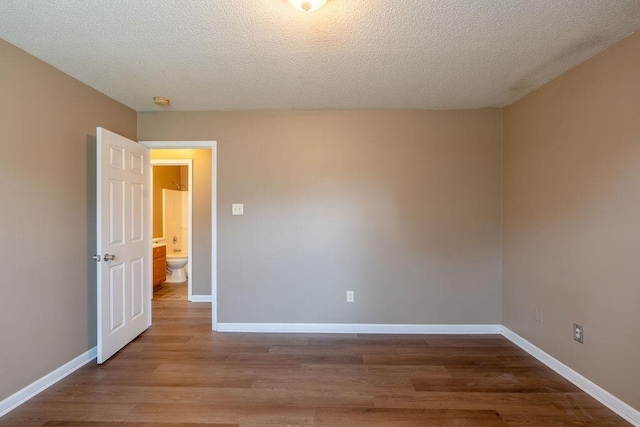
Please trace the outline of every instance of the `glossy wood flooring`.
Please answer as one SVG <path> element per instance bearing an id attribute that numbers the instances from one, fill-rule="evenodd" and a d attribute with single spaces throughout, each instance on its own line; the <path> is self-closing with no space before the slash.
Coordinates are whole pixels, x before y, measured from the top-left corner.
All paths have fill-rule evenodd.
<path id="1" fill-rule="evenodd" d="M 153 300 L 158 301 L 164 300 L 183 301 L 188 301 L 188 282 L 180 283 L 167 283 L 165 282 L 160 285 L 157 290 L 153 291 Z"/>
<path id="2" fill-rule="evenodd" d="M 268 427 L 273 426 L 365 426 L 369 427 L 468 426 L 613 426 L 629 425 L 613 413 L 500 336 L 453 336 L 262 334 L 218 334 L 210 331 L 210 304 L 154 300 L 154 326 L 102 366 L 91 363 L 0 419 L 0 426 L 142 426 L 163 425 Z"/>

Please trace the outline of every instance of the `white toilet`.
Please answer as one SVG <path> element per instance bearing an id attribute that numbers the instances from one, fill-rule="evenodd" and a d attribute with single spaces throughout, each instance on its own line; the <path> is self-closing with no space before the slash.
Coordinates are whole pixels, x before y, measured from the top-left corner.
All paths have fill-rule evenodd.
<path id="1" fill-rule="evenodd" d="M 188 254 L 181 252 L 176 252 L 172 253 L 167 253 L 167 274 L 166 283 L 182 283 L 187 280 L 186 267 L 188 260 Z"/>

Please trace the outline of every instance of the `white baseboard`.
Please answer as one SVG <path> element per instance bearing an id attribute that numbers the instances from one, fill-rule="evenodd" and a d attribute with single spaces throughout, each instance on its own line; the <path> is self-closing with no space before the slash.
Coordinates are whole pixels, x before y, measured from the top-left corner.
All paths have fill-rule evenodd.
<path id="1" fill-rule="evenodd" d="M 640 412 L 575 371 L 523 338 L 507 328 L 502 326 L 502 335 L 553 370 L 613 411 L 626 420 L 635 426 L 640 426 Z"/>
<path id="2" fill-rule="evenodd" d="M 274 333 L 360 333 L 383 334 L 501 334 L 501 325 L 488 324 L 484 325 L 431 325 L 409 324 L 349 324 L 315 323 L 218 323 L 217 332 L 251 332 Z"/>
<path id="3" fill-rule="evenodd" d="M 91 361 L 96 358 L 97 353 L 96 346 L 46 375 L 27 386 L 0 402 L 0 418 L 4 415 L 56 383 Z"/>
<path id="4" fill-rule="evenodd" d="M 192 295 L 190 301 L 191 302 L 212 302 L 212 296 L 210 295 Z"/>

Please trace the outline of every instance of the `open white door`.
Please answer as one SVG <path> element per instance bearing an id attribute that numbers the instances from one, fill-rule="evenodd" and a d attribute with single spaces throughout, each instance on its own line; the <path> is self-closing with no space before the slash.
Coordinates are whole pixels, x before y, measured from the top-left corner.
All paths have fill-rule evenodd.
<path id="1" fill-rule="evenodd" d="M 102 128 L 97 128 L 97 253 L 93 258 L 100 262 L 97 277 L 97 362 L 102 363 L 144 331 L 151 325 L 151 246 L 150 201 L 151 193 L 149 148 Z"/>

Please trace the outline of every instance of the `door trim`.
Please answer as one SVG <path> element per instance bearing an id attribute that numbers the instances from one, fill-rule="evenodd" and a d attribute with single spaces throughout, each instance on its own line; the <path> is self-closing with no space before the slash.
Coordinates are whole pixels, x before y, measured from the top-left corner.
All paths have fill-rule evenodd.
<path id="1" fill-rule="evenodd" d="M 188 243 L 187 250 L 188 258 L 187 273 L 189 278 L 193 277 L 192 263 L 193 259 L 193 175 L 193 159 L 151 159 L 151 188 L 154 189 L 153 178 L 154 171 L 154 166 L 187 166 L 188 170 Z M 192 280 L 188 280 L 188 301 L 193 301 L 193 291 Z M 151 201 L 152 213 L 154 204 L 153 191 L 151 192 Z M 167 239 L 164 230 L 164 224 L 163 227 L 163 238 Z M 163 224 L 164 222 L 164 213 L 163 215 Z"/>
<path id="2" fill-rule="evenodd" d="M 217 284 L 217 170 L 217 161 L 218 157 L 217 152 L 217 141 L 138 141 L 150 149 L 192 149 L 203 148 L 212 150 L 212 180 L 211 184 L 212 188 L 211 207 L 211 222 L 212 259 L 211 257 L 212 275 L 211 291 L 212 299 L 212 330 L 217 331 L 218 326 L 217 313 L 218 309 Z"/>

